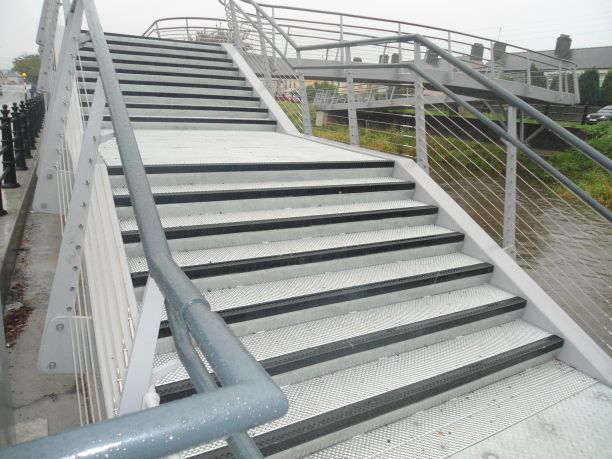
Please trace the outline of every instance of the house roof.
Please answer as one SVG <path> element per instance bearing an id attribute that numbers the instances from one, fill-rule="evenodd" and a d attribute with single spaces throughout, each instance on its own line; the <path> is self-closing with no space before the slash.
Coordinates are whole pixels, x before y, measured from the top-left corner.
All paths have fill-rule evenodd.
<path id="1" fill-rule="evenodd" d="M 588 69 L 594 67 L 600 69 L 612 69 L 612 46 L 604 46 L 600 47 L 582 48 L 570 49 L 570 55 L 565 59 L 577 63 L 578 69 Z M 504 69 L 508 71 L 519 70 L 525 70 L 527 61 L 526 60 L 527 52 L 516 53 L 508 54 L 505 62 Z M 549 66 L 544 62 L 533 62 L 540 69 L 553 68 L 552 61 Z M 554 57 L 554 50 L 538 51 L 548 56 Z M 540 58 L 532 55 L 532 58 L 537 61 Z M 541 60 L 548 61 L 542 55 Z"/>

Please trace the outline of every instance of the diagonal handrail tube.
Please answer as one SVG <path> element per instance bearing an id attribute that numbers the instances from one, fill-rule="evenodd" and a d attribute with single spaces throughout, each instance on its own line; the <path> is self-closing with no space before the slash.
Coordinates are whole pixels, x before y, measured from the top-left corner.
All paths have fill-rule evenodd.
<path id="1" fill-rule="evenodd" d="M 484 76 L 428 39 L 418 34 L 410 34 L 406 35 L 383 37 L 379 39 L 371 39 L 332 43 L 328 44 L 303 46 L 296 48 L 300 51 L 322 49 L 343 48 L 382 43 L 414 41 L 418 42 L 433 50 L 452 65 L 456 67 L 510 104 L 532 117 L 569 144 L 575 147 L 588 157 L 598 163 L 608 171 L 612 171 L 612 161 L 594 148 L 568 131 L 492 80 Z M 368 64 L 355 65 L 355 69 L 368 68 Z M 337 66 L 321 66 L 320 68 L 330 69 Z M 386 65 L 373 65 L 372 68 L 380 68 Z M 303 67 L 296 67 L 296 69 L 306 69 Z M 399 67 L 405 64 L 401 63 Z"/>
<path id="2" fill-rule="evenodd" d="M 0 456 L 13 457 L 36 457 L 44 450 L 48 457 L 107 456 L 131 458 L 150 457 L 153 450 L 156 456 L 164 456 L 220 438 L 231 436 L 282 416 L 288 409 L 287 399 L 258 362 L 248 352 L 222 319 L 212 311 L 209 304 L 172 258 L 152 195 L 138 147 L 110 54 L 93 0 L 82 0 L 92 43 L 96 52 L 100 76 L 105 92 L 125 175 L 151 276 L 155 279 L 166 300 L 175 330 L 179 332 L 178 346 L 192 346 L 186 338 L 190 333 L 213 369 L 222 387 L 211 393 L 200 394 L 142 411 L 100 422 L 67 432 L 26 443 L 0 451 Z M 193 360 L 194 350 L 188 348 L 182 355 L 188 357 L 183 363 L 187 371 L 200 382 L 206 377 L 197 376 L 203 365 Z M 244 439 L 245 434 L 239 434 L 231 446 L 250 447 L 250 442 Z M 257 457 L 257 453 L 245 453 L 248 449 L 232 450 L 239 457 Z"/>
<path id="3" fill-rule="evenodd" d="M 414 72 L 427 81 L 435 89 L 443 93 L 468 110 L 489 128 L 505 140 L 524 152 L 535 162 L 558 181 L 569 189 L 594 210 L 612 223 L 612 212 L 589 195 L 572 181 L 543 159 L 537 153 L 517 139 L 511 136 L 497 124 L 485 116 L 470 104 L 459 97 L 440 83 L 436 81 L 425 72 L 420 69 L 416 65 L 404 62 L 396 64 L 362 64 L 316 65 L 296 66 L 296 69 L 304 70 L 313 69 L 340 69 L 338 70 L 373 68 L 371 69 L 390 68 L 407 68 Z"/>

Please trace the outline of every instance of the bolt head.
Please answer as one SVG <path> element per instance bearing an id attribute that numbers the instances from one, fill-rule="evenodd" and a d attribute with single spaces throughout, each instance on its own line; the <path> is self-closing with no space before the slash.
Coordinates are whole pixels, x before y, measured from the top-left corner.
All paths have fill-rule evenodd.
<path id="1" fill-rule="evenodd" d="M 53 175 L 49 173 L 49 174 L 46 175 L 47 180 L 48 179 L 52 179 L 53 177 Z"/>
<path id="2" fill-rule="evenodd" d="M 43 203 L 45 202 L 41 203 L 41 208 L 46 209 L 47 207 L 47 203 Z"/>
<path id="3" fill-rule="evenodd" d="M 56 362 L 49 362 L 48 367 L 50 369 L 55 369 L 56 367 Z"/>
<path id="4" fill-rule="evenodd" d="M 59 332 L 63 331 L 64 327 L 64 324 L 61 323 L 56 325 L 56 330 Z"/>

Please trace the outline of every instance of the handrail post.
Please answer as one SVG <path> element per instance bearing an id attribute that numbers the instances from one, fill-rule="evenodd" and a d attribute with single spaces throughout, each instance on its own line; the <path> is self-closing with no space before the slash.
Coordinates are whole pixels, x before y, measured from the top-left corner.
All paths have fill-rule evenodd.
<path id="1" fill-rule="evenodd" d="M 420 76 L 416 76 L 414 81 L 415 95 L 415 126 L 416 148 L 416 154 L 417 164 L 427 173 L 429 173 L 427 144 L 426 123 L 425 105 L 423 80 Z M 414 41 L 414 60 L 417 67 L 421 66 L 421 55 L 420 44 Z"/>
<path id="2" fill-rule="evenodd" d="M 355 92 L 354 79 L 350 70 L 345 72 L 346 77 L 347 91 L 348 119 L 349 127 L 349 134 L 350 144 L 358 146 L 360 145 L 358 121 L 356 106 L 356 96 Z M 346 62 L 350 64 L 351 56 L 350 48 L 346 48 Z"/>
<path id="3" fill-rule="evenodd" d="M 494 46 L 494 42 L 490 40 L 490 64 L 491 78 L 495 78 L 495 65 Z"/>
<path id="4" fill-rule="evenodd" d="M 516 196 L 517 150 L 515 145 L 507 143 L 506 173 L 505 178 L 504 220 L 503 227 L 503 249 L 514 259 L 516 259 Z M 507 119 L 507 133 L 513 138 L 517 139 L 517 108 L 509 105 Z"/>
<path id="5" fill-rule="evenodd" d="M 400 41 L 398 44 L 398 59 L 399 63 L 401 63 L 403 59 L 403 42 Z M 401 22 L 398 22 L 398 37 L 402 35 Z M 400 71 L 401 73 L 401 68 Z"/>
<path id="6" fill-rule="evenodd" d="M 531 58 L 530 53 L 531 52 L 527 51 L 527 65 L 526 78 L 528 89 L 531 87 L 532 83 L 531 64 Z"/>
<path id="7" fill-rule="evenodd" d="M 2 151 L 3 179 L 1 183 L 1 188 L 9 189 L 19 187 L 20 185 L 17 181 L 16 170 L 11 123 L 10 111 L 5 103 L 0 112 L 2 115 L 0 119 L 2 135 L 1 139 Z"/>
<path id="8" fill-rule="evenodd" d="M 304 73 L 301 69 L 298 73 L 299 87 L 300 101 L 302 109 L 303 116 L 303 120 L 304 134 L 312 135 L 312 125 L 310 115 L 310 111 L 308 101 L 307 93 L 305 83 Z M 298 65 L 301 65 L 301 51 L 297 50 L 296 51 Z"/>
<path id="9" fill-rule="evenodd" d="M 264 68 L 264 75 L 265 85 L 271 94 L 275 94 L 276 92 L 273 88 L 273 84 L 271 72 L 270 63 L 268 59 L 266 43 L 264 37 L 264 31 L 262 26 L 261 15 L 258 9 L 257 11 L 256 9 L 257 23 L 259 30 L 259 40 L 261 52 L 261 56 L 263 60 Z M 271 28 L 274 29 L 274 27 Z"/>
<path id="10" fill-rule="evenodd" d="M 560 61 L 558 69 L 558 92 L 560 97 L 563 91 L 563 84 L 562 65 Z"/>
<path id="11" fill-rule="evenodd" d="M 574 65 L 573 70 L 574 91 L 575 97 L 575 101 L 576 103 L 580 103 L 580 97 L 579 80 L 577 70 L 577 65 Z"/>
<path id="12" fill-rule="evenodd" d="M 238 50 L 242 50 L 242 46 L 239 28 L 238 26 L 236 13 L 235 9 L 235 5 L 233 1 L 234 0 L 230 0 L 229 2 L 231 22 L 232 22 L 232 40 L 234 45 Z"/>
<path id="13" fill-rule="evenodd" d="M 452 55 L 452 48 L 451 33 L 452 32 L 448 31 L 447 40 L 447 47 L 448 53 Z M 448 80 L 450 83 L 453 79 L 453 67 L 450 62 L 446 62 L 448 63 Z M 416 42 L 414 44 L 416 47 Z"/>

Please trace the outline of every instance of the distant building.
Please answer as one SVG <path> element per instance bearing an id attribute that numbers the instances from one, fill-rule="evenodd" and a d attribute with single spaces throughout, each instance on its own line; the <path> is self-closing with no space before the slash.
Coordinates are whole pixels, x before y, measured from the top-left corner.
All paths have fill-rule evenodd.
<path id="1" fill-rule="evenodd" d="M 17 73 L 13 72 L 9 72 L 4 74 L 3 84 L 18 84 L 22 82 L 21 78 Z"/>
<path id="2" fill-rule="evenodd" d="M 600 82 L 602 82 L 607 72 L 612 69 L 612 46 L 607 46 L 571 49 L 571 38 L 567 35 L 560 35 L 558 39 L 556 48 L 552 50 L 538 51 L 541 53 L 551 57 L 555 57 L 568 60 L 576 64 L 580 74 L 589 69 L 595 68 L 598 69 L 600 76 Z M 504 67 L 504 71 L 525 71 L 527 52 L 506 54 L 506 61 Z M 537 68 L 547 73 L 556 71 L 552 66 L 547 67 L 546 64 L 535 62 Z M 531 57 L 537 61 L 537 55 Z"/>

